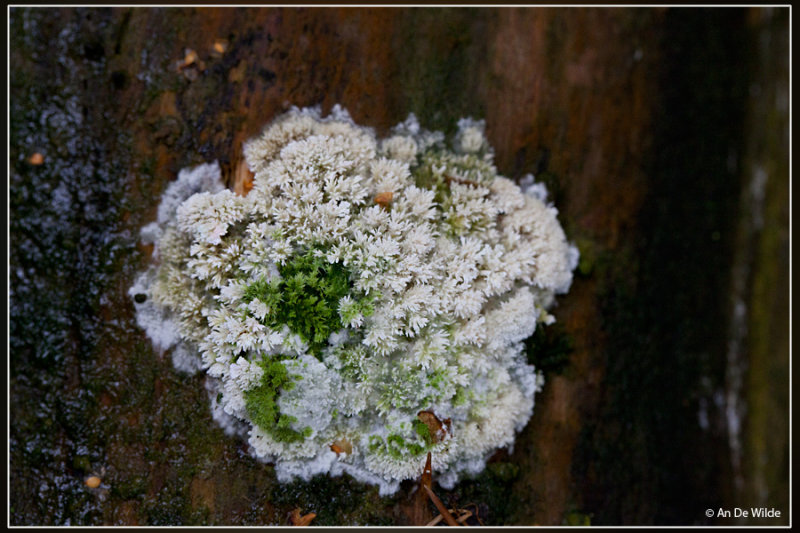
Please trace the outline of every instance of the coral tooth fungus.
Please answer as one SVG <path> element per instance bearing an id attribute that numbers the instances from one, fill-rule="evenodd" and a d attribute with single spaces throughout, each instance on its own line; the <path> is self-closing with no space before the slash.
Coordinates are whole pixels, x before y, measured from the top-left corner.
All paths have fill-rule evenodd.
<path id="1" fill-rule="evenodd" d="M 223 188 L 216 163 L 183 171 L 162 197 L 158 220 L 143 229 L 142 239 L 155 244 L 154 265 L 139 277 L 130 292 L 137 308 L 138 320 L 160 350 L 170 349 L 179 370 L 206 371 L 214 416 L 231 431 L 247 437 L 254 456 L 275 462 L 279 480 L 345 472 L 361 480 L 380 485 L 382 494 L 396 491 L 401 480 L 420 476 L 429 453 L 440 484 L 451 487 L 461 475 L 482 470 L 488 457 L 499 447 L 511 445 L 532 414 L 535 393 L 542 385 L 542 377 L 526 360 L 522 343 L 541 324 L 555 320 L 548 312 L 556 294 L 568 291 L 577 258 L 539 184 L 524 189 L 497 173 L 481 122 L 463 118 L 449 145 L 441 133 L 423 130 L 413 115 L 380 141 L 370 129 L 357 126 L 339 106 L 323 119 L 318 109 L 291 109 L 245 145 L 244 154 L 254 179 L 246 197 Z"/>

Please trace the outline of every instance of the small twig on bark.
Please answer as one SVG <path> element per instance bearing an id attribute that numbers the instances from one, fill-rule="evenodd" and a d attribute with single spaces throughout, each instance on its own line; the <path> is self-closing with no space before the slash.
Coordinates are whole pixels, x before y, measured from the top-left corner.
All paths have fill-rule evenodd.
<path id="1" fill-rule="evenodd" d="M 431 452 L 428 452 L 425 466 L 420 481 L 420 485 L 431 489 L 432 475 L 432 459 Z"/>
<path id="2" fill-rule="evenodd" d="M 483 526 L 484 524 L 480 516 L 479 512 L 479 508 L 477 504 L 475 503 L 470 503 L 466 505 L 465 510 L 471 506 L 474 508 L 474 514 L 475 518 L 480 526 Z"/>
<path id="3" fill-rule="evenodd" d="M 434 493 L 430 487 L 423 485 L 423 487 L 427 492 L 430 498 L 433 502 L 437 509 L 444 518 L 445 521 L 451 526 L 460 526 L 462 525 L 455 520 L 446 507 L 441 501 Z"/>
<path id="4" fill-rule="evenodd" d="M 458 514 L 459 518 L 456 521 L 466 526 L 469 525 L 465 523 L 467 519 L 473 515 L 472 512 L 465 509 L 460 509 L 458 510 L 452 509 L 447 510 L 451 513 Z M 443 515 L 439 514 L 432 520 L 425 526 L 435 526 L 444 519 Z"/>
<path id="5" fill-rule="evenodd" d="M 413 504 L 410 510 L 411 524 L 420 526 L 429 521 L 432 514 L 429 509 L 428 498 L 427 493 L 421 488 L 426 486 L 430 488 L 432 476 L 431 459 L 431 454 L 428 453 L 427 461 L 422 474 L 419 480 L 419 487 L 414 495 Z"/>
<path id="6" fill-rule="evenodd" d="M 461 512 L 461 513 L 457 521 L 463 525 L 467 525 L 466 522 L 467 519 L 472 516 L 472 512 L 467 510 L 462 509 L 458 511 Z"/>
<path id="7" fill-rule="evenodd" d="M 424 526 L 429 527 L 437 525 L 443 518 L 444 517 L 440 514 L 433 519 Z"/>

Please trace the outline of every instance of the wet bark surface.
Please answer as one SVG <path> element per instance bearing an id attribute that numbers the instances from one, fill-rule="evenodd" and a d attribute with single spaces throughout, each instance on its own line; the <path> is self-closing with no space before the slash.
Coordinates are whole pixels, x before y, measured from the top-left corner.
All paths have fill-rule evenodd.
<path id="1" fill-rule="evenodd" d="M 471 509 L 487 524 L 718 524 L 742 522 L 704 514 L 706 509 L 759 506 L 780 508 L 781 519 L 743 522 L 786 524 L 788 514 L 788 9 L 385 9 L 15 8 L 11 10 L 10 208 L 11 523 L 77 525 L 286 524 L 292 509 L 317 513 L 312 524 L 408 525 L 419 513 L 411 481 L 389 499 L 347 477 L 278 484 L 272 468 L 248 456 L 246 443 L 226 436 L 211 419 L 202 376 L 180 375 L 137 328 L 127 290 L 151 252 L 137 242 L 139 228 L 154 219 L 160 195 L 181 168 L 218 159 L 232 188 L 241 159 L 241 144 L 289 106 L 345 106 L 356 122 L 383 134 L 413 111 L 425 128 L 453 131 L 460 116 L 484 117 L 499 171 L 514 180 L 529 172 L 547 184 L 568 236 L 582 251 L 574 285 L 554 310 L 559 322 L 528 341 L 532 358 L 548 377 L 533 417 L 511 450 L 495 454 L 484 473 L 447 491 L 433 485 L 446 506 Z M 100 478 L 98 488 L 86 485 L 89 476 Z"/>

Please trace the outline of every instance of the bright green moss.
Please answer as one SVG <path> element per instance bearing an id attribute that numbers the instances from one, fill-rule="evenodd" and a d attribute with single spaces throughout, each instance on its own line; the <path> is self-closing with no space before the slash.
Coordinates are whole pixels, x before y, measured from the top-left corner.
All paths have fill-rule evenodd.
<path id="1" fill-rule="evenodd" d="M 420 438 L 427 446 L 432 446 L 434 442 L 433 437 L 430 432 L 430 429 L 427 424 L 418 419 L 413 421 L 413 427 L 415 432 Z"/>
<path id="2" fill-rule="evenodd" d="M 420 421 L 415 421 L 414 426 L 414 431 L 422 442 L 414 440 L 409 440 L 398 434 L 392 433 L 387 436 L 385 440 L 380 437 L 374 435 L 370 437 L 369 444 L 370 451 L 375 452 L 381 450 L 389 456 L 396 460 L 403 460 L 409 457 L 417 457 L 429 451 L 433 444 L 433 440 L 427 427 Z M 422 425 L 424 429 L 420 428 L 417 424 L 417 422 Z"/>
<path id="3" fill-rule="evenodd" d="M 385 449 L 393 459 L 401 460 L 409 456 L 417 456 L 421 455 L 427 451 L 427 448 L 418 442 L 408 441 L 401 436 L 396 434 L 391 434 L 387 437 Z"/>
<path id="4" fill-rule="evenodd" d="M 448 380 L 448 374 L 443 370 L 437 370 L 430 376 L 430 380 L 429 382 L 432 388 L 438 391 L 441 391 L 443 387 L 447 386 Z"/>
<path id="5" fill-rule="evenodd" d="M 466 388 L 458 386 L 456 389 L 456 392 L 452 399 L 452 404 L 455 406 L 460 406 L 464 405 L 469 401 L 471 393 Z"/>
<path id="6" fill-rule="evenodd" d="M 280 360 L 262 361 L 258 363 L 264 371 L 260 385 L 253 389 L 245 391 L 246 409 L 253 423 L 265 431 L 277 441 L 290 443 L 299 442 L 311 435 L 311 428 L 307 427 L 301 432 L 294 430 L 290 425 L 296 421 L 296 417 L 280 414 L 277 398 L 280 390 L 291 390 L 295 385 L 295 376 L 289 374 L 284 364 Z"/>
<path id="7" fill-rule="evenodd" d="M 380 297 L 380 293 L 374 293 L 366 297 L 351 301 L 348 305 L 339 310 L 342 322 L 346 324 L 351 323 L 354 319 L 360 315 L 365 318 L 371 316 L 374 312 L 374 300 Z"/>
<path id="8" fill-rule="evenodd" d="M 343 327 L 338 311 L 339 300 L 350 292 L 349 272 L 342 265 L 329 263 L 323 258 L 315 257 L 312 249 L 302 255 L 295 255 L 279 269 L 282 279 L 259 280 L 246 287 L 243 299 L 247 304 L 256 298 L 267 305 L 269 310 L 263 321 L 266 326 L 278 330 L 285 324 L 294 333 L 300 336 L 309 346 L 309 350 L 318 357 L 321 351 L 327 344 L 328 336 Z"/>
<path id="9" fill-rule="evenodd" d="M 258 299 L 265 304 L 270 310 L 279 308 L 281 303 L 281 280 L 274 278 L 268 280 L 263 278 L 254 282 L 245 289 L 243 300 L 248 303 L 255 299 Z"/>

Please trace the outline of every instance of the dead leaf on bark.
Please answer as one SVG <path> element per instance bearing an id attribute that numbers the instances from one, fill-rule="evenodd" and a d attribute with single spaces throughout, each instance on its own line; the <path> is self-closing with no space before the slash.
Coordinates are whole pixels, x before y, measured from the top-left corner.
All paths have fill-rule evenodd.
<path id="1" fill-rule="evenodd" d="M 199 57 L 196 51 L 186 48 L 184 59 L 177 61 L 176 66 L 177 70 L 182 73 L 185 77 L 191 81 L 194 81 L 200 75 L 198 74 L 205 70 L 205 64 Z"/>
<path id="2" fill-rule="evenodd" d="M 296 526 L 308 526 L 316 516 L 316 514 L 312 512 L 301 516 L 301 508 L 296 508 L 291 512 L 290 517 L 290 521 L 291 525 Z"/>
<path id="3" fill-rule="evenodd" d="M 253 187 L 254 174 L 250 170 L 244 158 L 237 160 L 233 175 L 234 191 L 237 195 L 246 196 Z"/>
<path id="4" fill-rule="evenodd" d="M 221 57 L 227 50 L 229 45 L 228 41 L 226 39 L 216 38 L 211 48 L 211 55 L 217 58 Z"/>
<path id="5" fill-rule="evenodd" d="M 418 419 L 427 426 L 434 443 L 440 442 L 449 434 L 451 434 L 451 420 L 448 418 L 444 420 L 439 420 L 433 412 L 425 410 L 427 411 L 420 411 L 417 415 Z"/>
<path id="6" fill-rule="evenodd" d="M 376 195 L 374 199 L 375 203 L 383 207 L 384 208 L 388 208 L 393 198 L 393 193 L 390 191 L 386 192 L 382 192 Z"/>
<path id="7" fill-rule="evenodd" d="M 348 454 L 348 455 L 352 453 L 352 444 L 346 439 L 340 439 L 335 441 L 330 445 L 330 449 L 339 455 L 342 454 Z"/>
<path id="8" fill-rule="evenodd" d="M 183 69 L 192 65 L 198 60 L 198 55 L 194 50 L 190 49 L 186 49 L 185 57 L 179 65 L 179 69 Z"/>
<path id="9" fill-rule="evenodd" d="M 464 185 L 478 187 L 479 183 L 469 180 L 449 175 L 444 175 L 445 179 L 449 185 L 453 183 L 456 183 Z"/>

